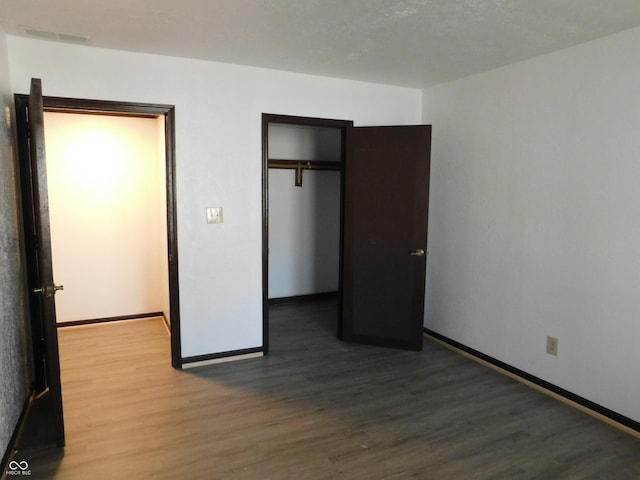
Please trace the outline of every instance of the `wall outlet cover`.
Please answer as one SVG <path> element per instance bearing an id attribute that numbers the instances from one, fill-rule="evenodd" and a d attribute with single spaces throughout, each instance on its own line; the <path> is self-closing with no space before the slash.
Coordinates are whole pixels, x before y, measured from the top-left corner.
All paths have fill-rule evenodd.
<path id="1" fill-rule="evenodd" d="M 223 211 L 222 207 L 207 207 L 206 211 L 207 221 L 208 224 L 223 223 Z"/>

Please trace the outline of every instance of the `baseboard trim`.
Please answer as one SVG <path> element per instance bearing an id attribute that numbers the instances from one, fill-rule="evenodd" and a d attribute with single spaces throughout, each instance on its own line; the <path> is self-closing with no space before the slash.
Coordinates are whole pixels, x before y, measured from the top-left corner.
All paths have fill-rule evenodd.
<path id="1" fill-rule="evenodd" d="M 57 328 L 69 327 L 73 326 L 88 325 L 100 323 L 105 323 L 121 321 L 140 319 L 145 318 L 160 317 L 164 317 L 164 312 L 152 312 L 150 313 L 146 313 L 130 315 L 111 317 L 99 318 L 83 320 L 71 321 L 57 323 Z"/>
<path id="2" fill-rule="evenodd" d="M 24 401 L 21 413 L 19 417 L 13 433 L 10 439 L 5 452 L 0 463 L 0 478 L 4 479 L 8 469 L 8 465 L 16 451 L 16 446 L 19 442 L 31 404 L 32 399 L 34 394 L 33 390 L 30 390 L 25 401 Z"/>
<path id="3" fill-rule="evenodd" d="M 163 311 L 162 316 L 163 322 L 169 336 L 171 335 L 171 326 L 169 321 Z"/>
<path id="4" fill-rule="evenodd" d="M 269 299 L 269 305 L 271 306 L 308 301 L 319 300 L 334 298 L 338 297 L 338 291 L 333 291 L 331 292 L 326 292 L 293 296 L 272 298 Z"/>
<path id="5" fill-rule="evenodd" d="M 182 368 L 187 369 L 216 364 L 261 357 L 265 355 L 261 346 L 254 348 L 230 351 L 213 354 L 186 357 L 182 359 Z"/>
<path id="6" fill-rule="evenodd" d="M 634 420 L 544 380 L 478 351 L 429 329 L 425 327 L 423 333 L 442 345 L 464 356 L 501 373 L 585 413 L 640 439 L 640 423 Z"/>

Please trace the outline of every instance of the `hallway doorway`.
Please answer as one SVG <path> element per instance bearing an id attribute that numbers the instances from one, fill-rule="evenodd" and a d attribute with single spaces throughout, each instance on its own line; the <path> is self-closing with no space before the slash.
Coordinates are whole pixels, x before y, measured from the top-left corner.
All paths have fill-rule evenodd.
<path id="1" fill-rule="evenodd" d="M 15 94 L 17 141 L 21 187 L 24 240 L 28 279 L 33 367 L 31 410 L 39 410 L 45 420 L 37 423 L 47 430 L 37 435 L 39 447 L 48 447 L 51 440 L 58 448 L 64 446 L 64 420 L 60 386 L 60 372 L 55 304 L 55 292 L 64 289 L 62 285 L 56 285 L 53 276 L 53 258 L 51 244 L 50 214 L 45 145 L 44 112 L 58 112 L 70 114 L 97 115 L 143 117 L 157 119 L 157 128 L 164 129 L 163 145 L 155 145 L 159 150 L 164 149 L 164 178 L 166 193 L 166 255 L 168 277 L 171 365 L 178 370 L 182 365 L 180 336 L 175 180 L 174 106 L 158 105 L 48 97 L 43 97 L 41 79 L 31 79 L 30 95 Z M 94 143 L 84 154 L 84 158 L 101 154 L 100 146 Z M 86 296 L 93 297 L 98 288 L 96 278 L 83 280 L 95 286 Z M 77 222 L 76 228 L 83 229 L 82 222 Z"/>

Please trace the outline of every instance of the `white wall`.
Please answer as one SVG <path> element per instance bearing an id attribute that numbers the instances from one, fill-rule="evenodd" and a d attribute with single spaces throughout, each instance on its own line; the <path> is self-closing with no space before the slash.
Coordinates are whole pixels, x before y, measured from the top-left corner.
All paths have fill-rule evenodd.
<path id="1" fill-rule="evenodd" d="M 42 78 L 45 95 L 172 104 L 176 106 L 177 201 L 182 351 L 184 357 L 256 347 L 262 345 L 261 218 L 261 112 L 348 119 L 362 125 L 415 123 L 420 121 L 421 94 L 419 90 L 393 87 L 226 64 L 140 54 L 45 42 L 18 37 L 8 37 L 11 83 L 14 92 L 27 92 L 30 77 Z M 224 224 L 206 225 L 206 206 L 224 206 Z"/>
<path id="2" fill-rule="evenodd" d="M 17 171 L 15 162 L 13 98 L 9 83 L 9 74 L 6 45 L 4 32 L 0 28 L 0 458 L 4 455 L 27 397 L 30 380 L 28 353 L 26 291 L 26 283 L 24 257 L 20 244 L 22 237 L 18 208 Z"/>
<path id="3" fill-rule="evenodd" d="M 340 171 L 303 171 L 302 186 L 295 186 L 295 170 L 285 170 L 269 169 L 269 298 L 275 298 L 337 291 L 339 284 L 340 187 Z M 270 124 L 269 129 L 269 159 L 333 161 L 340 164 L 342 151 L 342 131 L 338 128 Z"/>
<path id="4" fill-rule="evenodd" d="M 54 277 L 57 283 L 65 285 L 65 290 L 56 294 L 56 310 L 58 322 L 74 321 L 159 312 L 164 311 L 168 288 L 166 237 L 166 214 L 164 132 L 159 132 L 157 119 L 126 116 L 88 115 L 51 112 L 44 113 L 47 159 L 47 168 Z"/>
<path id="5" fill-rule="evenodd" d="M 341 162 L 342 132 L 341 128 L 271 123 L 268 127 L 268 156 L 272 159 L 297 160 L 309 160 Z"/>
<path id="6" fill-rule="evenodd" d="M 269 177 L 269 298 L 275 298 L 338 291 L 339 275 L 340 192 L 340 171 L 303 171 L 303 187 L 295 187 L 295 171 L 270 169 Z"/>
<path id="7" fill-rule="evenodd" d="M 433 125 L 433 138 L 426 310 L 426 327 L 640 422 L 640 347 L 640 294 L 640 94 L 640 29 L 636 29 L 535 59 L 425 90 L 422 120 Z M 559 337 L 559 353 L 556 358 L 545 353 L 546 335 Z"/>

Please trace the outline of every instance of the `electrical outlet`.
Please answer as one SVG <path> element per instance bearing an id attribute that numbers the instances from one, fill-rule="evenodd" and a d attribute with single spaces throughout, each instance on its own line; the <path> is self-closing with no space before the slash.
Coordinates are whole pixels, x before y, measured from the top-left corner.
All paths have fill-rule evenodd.
<path id="1" fill-rule="evenodd" d="M 558 355 L 558 339 L 554 337 L 548 336 L 547 337 L 546 352 L 549 354 L 556 356 Z"/>
<path id="2" fill-rule="evenodd" d="M 223 211 L 222 207 L 207 207 L 206 211 L 207 221 L 208 224 L 219 223 L 223 223 Z"/>

